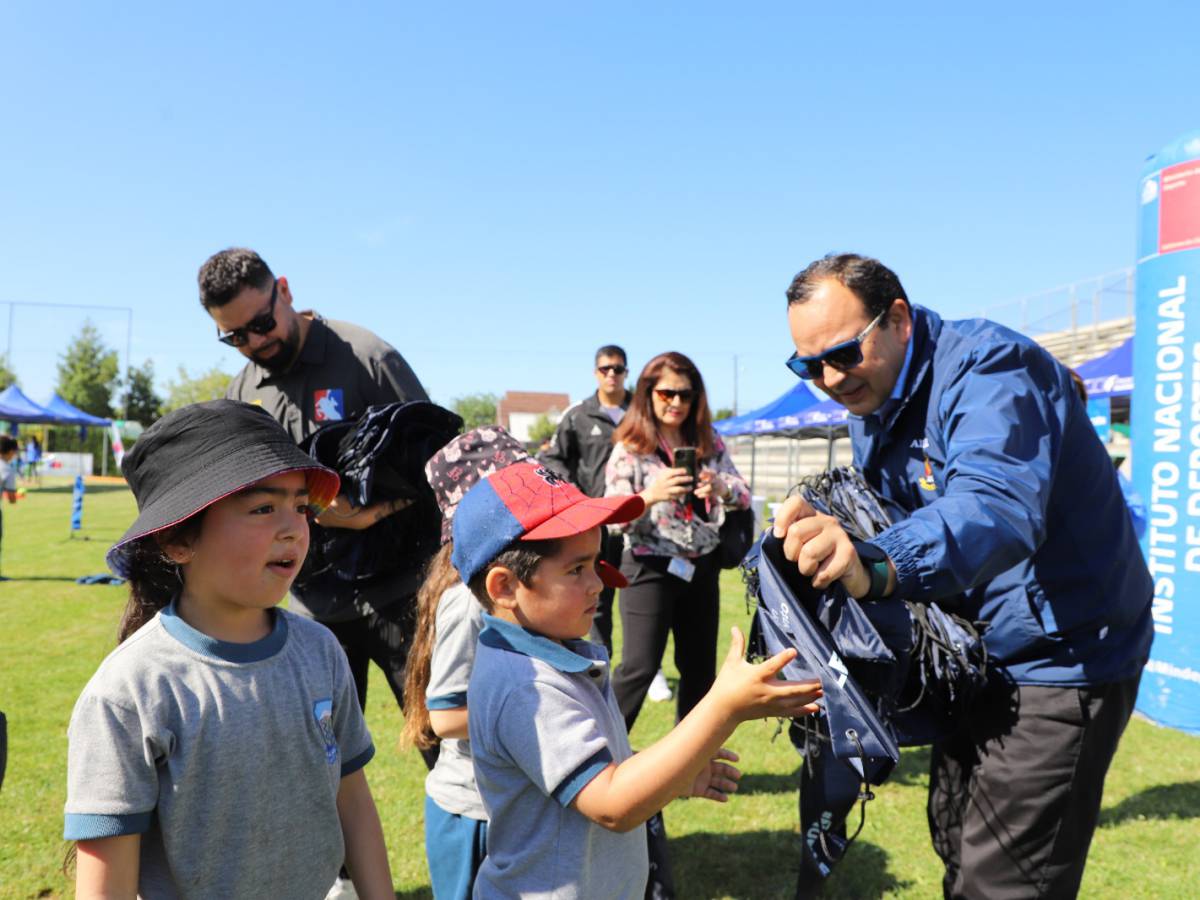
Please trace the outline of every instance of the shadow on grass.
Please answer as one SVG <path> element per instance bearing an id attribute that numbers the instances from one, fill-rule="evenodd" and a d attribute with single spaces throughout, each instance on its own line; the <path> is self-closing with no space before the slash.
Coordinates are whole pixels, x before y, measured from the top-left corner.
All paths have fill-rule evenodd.
<path id="1" fill-rule="evenodd" d="M 114 492 L 126 492 L 130 490 L 126 484 L 86 484 L 85 489 L 85 494 L 94 494 Z M 73 492 L 73 484 L 67 484 L 39 487 L 32 487 L 27 489 L 30 496 L 37 494 L 69 494 Z"/>
<path id="2" fill-rule="evenodd" d="M 1200 782 L 1195 781 L 1168 785 L 1158 785 L 1127 798 L 1114 807 L 1100 811 L 1099 827 L 1112 827 L 1132 819 L 1187 819 L 1200 818 Z"/>
<path id="3" fill-rule="evenodd" d="M 787 831 L 753 831 L 733 834 L 700 833 L 670 838 L 670 849 L 678 896 L 690 898 L 710 898 L 733 897 L 749 900 L 785 898 L 794 896 L 799 872 L 801 848 L 797 836 Z M 857 840 L 820 889 L 818 896 L 831 899 L 876 897 L 912 886 L 888 872 L 888 854 L 881 847 Z"/>
<path id="4" fill-rule="evenodd" d="M 111 543 L 117 540 L 124 533 L 119 531 L 102 531 L 90 530 L 85 534 L 70 534 L 59 542 L 61 544 L 67 544 L 73 542 L 96 542 Z"/>
<path id="5" fill-rule="evenodd" d="M 395 892 L 395 896 L 396 900 L 433 900 L 431 889 L 427 888 L 419 888 L 409 891 L 399 891 Z"/>
<path id="6" fill-rule="evenodd" d="M 752 773 L 744 774 L 738 783 L 738 794 L 782 794 L 793 793 L 798 790 L 800 781 L 800 772 L 798 767 L 792 774 L 770 774 Z"/>
<path id="7" fill-rule="evenodd" d="M 931 749 L 927 747 L 902 749 L 900 761 L 889 777 L 888 782 L 901 785 L 911 785 L 924 784 L 928 782 L 931 757 Z"/>

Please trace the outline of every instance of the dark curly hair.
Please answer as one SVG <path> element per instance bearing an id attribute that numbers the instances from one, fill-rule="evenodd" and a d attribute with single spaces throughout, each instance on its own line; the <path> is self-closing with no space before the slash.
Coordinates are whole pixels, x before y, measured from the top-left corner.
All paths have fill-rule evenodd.
<path id="1" fill-rule="evenodd" d="M 251 287 L 261 290 L 268 290 L 275 279 L 271 270 L 255 251 L 245 248 L 229 248 L 212 255 L 201 267 L 198 274 L 200 301 L 206 310 L 225 306 L 246 288 Z"/>

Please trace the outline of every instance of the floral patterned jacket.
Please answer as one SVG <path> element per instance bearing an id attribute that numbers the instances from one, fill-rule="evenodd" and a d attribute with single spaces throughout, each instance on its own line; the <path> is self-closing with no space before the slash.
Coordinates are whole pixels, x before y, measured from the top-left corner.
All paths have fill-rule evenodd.
<path id="1" fill-rule="evenodd" d="M 715 498 L 709 498 L 706 513 L 697 512 L 683 501 L 662 501 L 651 505 L 642 517 L 632 522 L 607 526 L 612 531 L 625 534 L 627 547 L 636 557 L 646 555 L 700 557 L 716 549 L 720 541 L 719 530 L 725 519 L 725 507 L 747 509 L 751 504 L 751 494 L 747 483 L 737 471 L 721 437 L 714 432 L 714 455 L 699 461 L 701 469 L 719 474 L 732 491 L 732 498 L 725 505 Z M 609 459 L 606 470 L 606 496 L 639 493 L 670 468 L 663 453 L 633 454 L 623 443 L 617 443 Z"/>

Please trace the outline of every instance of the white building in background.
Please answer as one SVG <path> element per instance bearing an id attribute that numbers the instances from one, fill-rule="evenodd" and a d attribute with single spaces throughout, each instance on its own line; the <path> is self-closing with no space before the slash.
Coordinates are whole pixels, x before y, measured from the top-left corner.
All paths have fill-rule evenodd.
<path id="1" fill-rule="evenodd" d="M 569 395 L 564 393 L 507 391 L 497 404 L 497 422 L 519 441 L 527 443 L 531 441 L 530 430 L 538 419 L 543 416 L 547 417 L 551 423 L 557 424 L 566 410 L 571 405 Z"/>

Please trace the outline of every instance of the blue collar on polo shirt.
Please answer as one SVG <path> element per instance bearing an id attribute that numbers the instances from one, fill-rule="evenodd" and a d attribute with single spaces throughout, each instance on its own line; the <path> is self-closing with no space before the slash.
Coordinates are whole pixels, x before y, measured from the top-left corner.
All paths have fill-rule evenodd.
<path id="1" fill-rule="evenodd" d="M 480 642 L 490 647 L 509 650 L 544 662 L 561 672 L 570 673 L 582 673 L 598 667 L 607 667 L 608 661 L 603 648 L 584 640 L 571 640 L 563 644 L 502 619 L 485 613 L 483 619 L 485 626 L 479 637 Z"/>
<path id="2" fill-rule="evenodd" d="M 177 601 L 173 601 L 170 605 L 160 610 L 161 623 L 167 632 L 181 643 L 202 655 L 234 663 L 250 663 L 268 659 L 284 648 L 288 631 L 285 617 L 274 608 L 268 611 L 273 620 L 271 632 L 259 640 L 249 643 L 238 643 L 219 640 L 201 632 L 179 617 L 176 606 Z"/>

